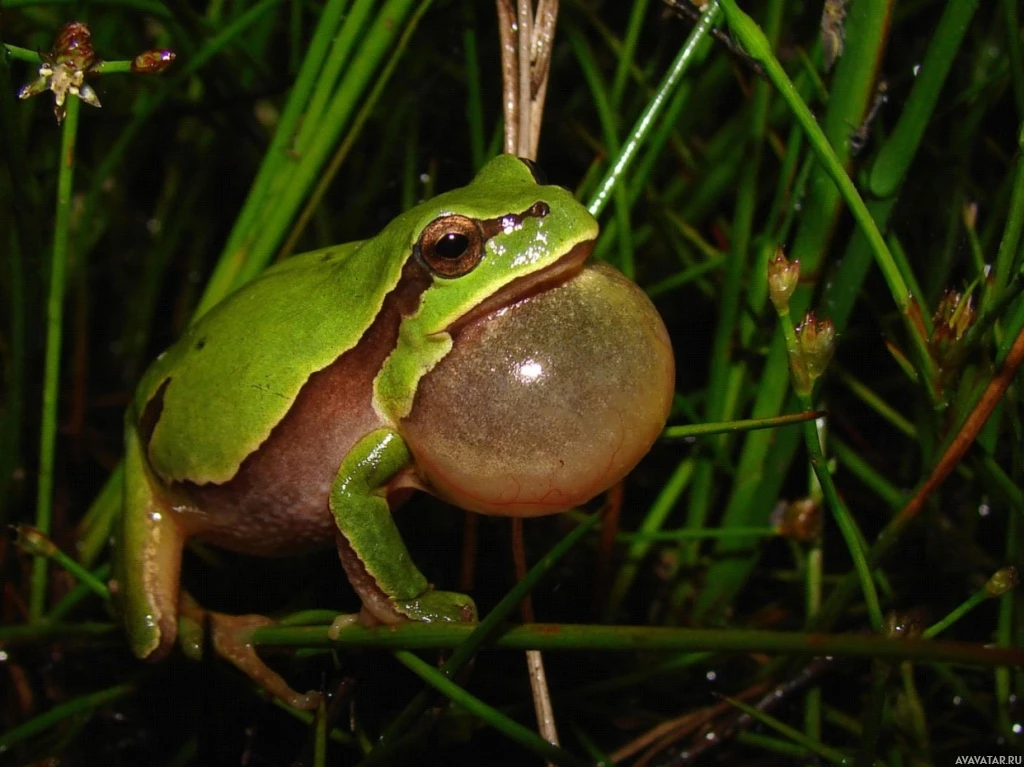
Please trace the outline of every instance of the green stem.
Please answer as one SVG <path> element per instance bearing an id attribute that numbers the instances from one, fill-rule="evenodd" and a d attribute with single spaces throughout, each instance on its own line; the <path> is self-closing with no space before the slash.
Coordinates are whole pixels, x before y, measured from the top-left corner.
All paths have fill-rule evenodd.
<path id="1" fill-rule="evenodd" d="M 881 636 L 860 634 L 838 634 L 728 629 L 691 629 L 643 626 L 615 626 L 592 624 L 538 624 L 505 627 L 486 643 L 489 648 L 506 650 L 666 651 L 670 652 L 771 653 L 807 656 L 830 655 L 900 661 L 957 663 L 979 667 L 1024 666 L 1024 649 L 1013 647 L 996 647 L 973 643 L 917 639 L 889 639 Z M 254 644 L 261 646 L 320 648 L 365 647 L 392 650 L 421 650 L 461 646 L 478 628 L 468 624 L 426 624 L 411 622 L 392 626 L 372 627 L 350 626 L 329 637 L 330 626 L 268 627 L 253 630 L 249 637 Z M 8 630 L 0 630 L 0 638 L 6 638 Z"/>
<path id="2" fill-rule="evenodd" d="M 334 90 L 317 130 L 310 129 L 312 134 L 305 149 L 291 170 L 270 187 L 260 212 L 260 218 L 237 251 L 229 253 L 228 264 L 237 263 L 238 267 L 232 285 L 244 283 L 256 276 L 270 260 L 281 244 L 300 207 L 317 181 L 342 132 L 350 125 L 357 103 L 367 87 L 381 74 L 381 62 L 385 56 L 395 55 L 395 47 L 406 26 L 415 0 L 387 0 L 362 38 L 359 48 L 353 54 L 340 81 Z M 210 307 L 207 297 L 213 295 L 208 287 L 201 309 Z M 420 11 L 432 0 L 419 0 Z"/>
<path id="3" fill-rule="evenodd" d="M 574 529 L 533 566 L 530 570 L 481 621 L 476 627 L 469 626 L 470 630 L 458 644 L 441 670 L 447 677 L 452 678 L 466 665 L 483 645 L 496 635 L 506 619 L 547 572 L 585 535 L 596 526 L 599 516 L 595 514 Z M 366 760 L 365 765 L 386 762 L 401 744 L 429 704 L 429 695 L 424 691 L 416 696 L 386 730 L 378 745 Z M 258 632 L 253 632 L 252 640 L 259 643 Z M 429 628 L 441 628 L 437 623 Z M 339 639 L 346 633 L 342 630 Z"/>
<path id="4" fill-rule="evenodd" d="M 824 497 L 841 532 L 857 572 L 867 608 L 870 621 L 876 631 L 881 630 L 883 623 L 883 616 L 866 551 L 862 543 L 862 537 L 847 507 L 841 498 L 834 484 L 822 451 L 817 431 L 813 423 L 805 424 L 805 440 L 812 467 L 821 485 Z M 806 402 L 805 407 L 811 403 Z"/>
<path id="5" fill-rule="evenodd" d="M 1021 733 L 1015 731 L 1014 691 L 1013 676 L 1019 681 L 1020 669 L 996 669 L 994 679 L 998 721 L 1002 732 L 1009 741 L 1019 746 Z M 1004 595 L 1000 600 L 998 622 L 996 632 L 997 646 L 1002 647 L 1020 646 L 1019 601 L 1011 595 Z M 1008 561 L 1019 561 L 1021 551 L 1019 538 L 1021 526 L 1020 517 L 1015 515 L 1009 518 L 1006 531 L 1007 541 L 1005 553 Z"/>
<path id="6" fill-rule="evenodd" d="M 845 765 L 848 761 L 844 753 L 836 749 L 823 745 L 820 741 L 810 738 L 803 733 L 778 719 L 739 700 L 723 696 L 726 702 L 758 721 L 811 752 L 836 765 Z"/>
<path id="7" fill-rule="evenodd" d="M 621 105 L 623 95 L 633 63 L 637 44 L 643 25 L 649 0 L 634 0 L 630 13 L 630 17 L 620 50 L 617 53 L 617 61 L 610 98 L 612 104 L 618 109 Z"/>
<path id="8" fill-rule="evenodd" d="M 430 685 L 439 691 L 454 703 L 492 726 L 513 740 L 544 757 L 555 764 L 582 766 L 589 764 L 560 748 L 549 743 L 532 731 L 489 706 L 452 681 L 444 674 L 409 651 L 401 650 L 394 652 L 394 657 Z"/>
<path id="9" fill-rule="evenodd" d="M 611 157 L 619 156 L 620 152 L 615 113 L 602 80 L 597 63 L 584 37 L 573 25 L 568 30 L 568 36 L 592 96 L 592 100 L 600 122 L 607 152 Z M 615 206 L 615 221 L 617 225 L 614 230 L 615 240 L 618 244 L 619 256 L 618 267 L 628 278 L 633 279 L 635 275 L 633 256 L 632 236 L 629 213 L 630 207 L 626 185 L 620 182 L 613 190 Z"/>
<path id="10" fill-rule="evenodd" d="M 1014 263 L 1020 259 L 1019 243 L 1024 224 L 1024 123 L 1022 123 L 1018 135 L 1018 152 L 1016 158 L 1016 169 L 1010 205 L 1007 219 L 996 257 L 994 295 L 999 297 L 1007 286 Z"/>
<path id="11" fill-rule="evenodd" d="M 74 699 L 57 706 L 10 730 L 0 736 L 0 753 L 4 753 L 18 744 L 36 735 L 40 735 L 57 726 L 61 721 L 87 713 L 91 715 L 96 709 L 132 694 L 136 690 L 133 684 L 124 684 Z"/>
<path id="12" fill-rule="evenodd" d="M 765 68 L 766 73 L 787 103 L 804 131 L 819 161 L 842 195 L 871 246 L 872 252 L 900 312 L 910 339 L 917 369 L 933 404 L 940 406 L 942 397 L 936 388 L 935 362 L 930 355 L 926 339 L 919 325 L 920 307 L 907 286 L 881 232 L 859 193 L 818 124 L 815 118 L 773 53 L 764 34 L 753 20 L 737 6 L 735 0 L 720 0 L 730 27 L 748 53 Z"/>
<path id="13" fill-rule="evenodd" d="M 946 4 L 938 25 L 930 40 L 924 59 L 915 72 L 914 84 L 903 108 L 895 128 L 879 152 L 871 168 L 868 184 L 872 193 L 881 198 L 892 196 L 905 175 L 921 141 L 955 57 L 978 6 L 978 0 L 957 0 Z"/>
<path id="14" fill-rule="evenodd" d="M 629 591 L 651 546 L 657 539 L 663 525 L 692 478 L 694 467 L 694 461 L 688 458 L 681 461 L 671 476 L 664 484 L 657 497 L 647 512 L 619 567 L 608 598 L 608 603 L 604 613 L 604 619 L 609 621 L 613 619 L 626 595 Z"/>
<path id="15" fill-rule="evenodd" d="M 983 587 L 958 606 L 942 619 L 922 632 L 922 638 L 931 638 L 937 636 L 955 623 L 988 598 L 987 587 Z"/>
<path id="16" fill-rule="evenodd" d="M 613 190 L 618 187 L 621 177 L 629 166 L 668 103 L 675 88 L 695 57 L 699 46 L 719 17 L 719 8 L 717 0 L 708 4 L 700 20 L 677 55 L 658 89 L 637 121 L 614 162 L 607 172 L 587 206 L 592 215 L 598 217 L 610 200 Z"/>
<path id="17" fill-rule="evenodd" d="M 56 440 L 58 425 L 58 415 L 64 288 L 71 234 L 71 203 L 75 162 L 75 150 L 80 100 L 70 96 L 66 103 L 66 114 L 63 122 L 58 176 L 54 240 L 52 254 L 46 321 L 46 344 L 43 383 L 38 490 L 35 527 L 48 537 L 51 530 Z M 47 586 L 48 559 L 38 556 L 34 559 L 29 609 L 30 620 L 35 621 L 41 618 L 44 610 Z"/>
<path id="18" fill-rule="evenodd" d="M 874 763 L 882 728 L 885 706 L 886 694 L 892 670 L 892 664 L 877 662 L 873 664 L 872 679 L 862 719 L 861 738 L 855 763 L 855 767 L 869 767 Z"/>
<path id="19" fill-rule="evenodd" d="M 662 531 L 626 533 L 620 533 L 615 538 L 620 541 L 642 541 L 650 543 L 660 541 L 675 541 L 697 539 L 740 537 L 772 537 L 778 535 L 778 531 L 772 527 L 738 527 L 719 529 L 684 529 L 669 531 Z"/>
<path id="20" fill-rule="evenodd" d="M 805 442 L 812 468 L 819 483 L 826 502 L 842 534 L 857 573 L 866 604 L 870 621 L 876 632 L 883 629 L 883 616 L 862 536 L 845 503 L 841 498 L 836 488 L 823 452 L 816 424 L 812 420 L 804 423 Z M 777 312 L 791 359 L 800 353 L 794 327 L 787 307 Z M 798 398 L 805 411 L 813 410 L 811 394 L 797 391 Z"/>
<path id="21" fill-rule="evenodd" d="M 15 527 L 17 535 L 15 542 L 24 552 L 53 561 L 76 577 L 78 581 L 104 599 L 109 599 L 110 595 L 107 586 L 84 567 L 57 547 L 49 537 L 42 534 L 40 530 L 27 525 L 19 525 Z"/>
<path id="22" fill-rule="evenodd" d="M 824 411 L 809 411 L 799 413 L 763 418 L 739 420 L 720 423 L 701 423 L 667 427 L 661 435 L 663 439 L 686 439 L 694 437 L 726 433 L 744 432 L 760 429 L 766 429 L 797 424 L 813 420 L 823 415 Z"/>
<path id="23" fill-rule="evenodd" d="M 1020 36 L 1020 23 L 1018 13 L 1019 0 L 1003 0 L 1002 4 L 1005 18 L 1004 27 L 1006 37 L 1007 53 L 1013 91 L 1019 119 L 1024 120 L 1024 55 L 1022 55 Z"/>
<path id="24" fill-rule="evenodd" d="M 326 763 L 327 739 L 327 725 L 328 721 L 326 703 L 325 699 L 321 697 L 320 703 L 316 713 L 314 725 L 314 755 L 313 759 L 314 767 L 325 767 Z"/>
<path id="25" fill-rule="evenodd" d="M 6 50 L 7 55 L 12 59 L 24 61 L 37 65 L 41 64 L 41 59 L 39 53 L 35 51 L 4 43 L 3 46 Z M 9 4 L 4 4 L 9 8 Z"/>

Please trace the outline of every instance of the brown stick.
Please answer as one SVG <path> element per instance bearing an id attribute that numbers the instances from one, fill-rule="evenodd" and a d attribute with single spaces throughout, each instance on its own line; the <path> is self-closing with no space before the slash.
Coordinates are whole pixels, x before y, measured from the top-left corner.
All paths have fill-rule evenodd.
<path id="1" fill-rule="evenodd" d="M 537 650 L 527 650 L 525 654 L 537 721 L 539 734 L 552 745 L 559 745 L 559 739 L 541 652 Z M 516 579 L 520 582 L 525 576 L 527 571 L 525 549 L 523 539 L 523 518 L 513 517 L 511 526 L 513 556 Z M 520 605 L 522 620 L 526 623 L 534 623 L 534 616 L 531 597 L 528 593 Z"/>
<path id="2" fill-rule="evenodd" d="M 539 0 L 535 14 L 530 0 L 496 0 L 502 59 L 502 84 L 504 125 L 504 152 L 530 159 L 536 159 L 547 87 L 554 33 L 559 4 L 558 0 Z"/>
<path id="3" fill-rule="evenodd" d="M 518 53 L 516 17 L 511 0 L 496 0 L 501 50 L 502 72 L 502 89 L 504 124 L 504 153 L 515 155 L 518 145 L 519 105 L 520 107 L 518 83 L 519 58 Z"/>

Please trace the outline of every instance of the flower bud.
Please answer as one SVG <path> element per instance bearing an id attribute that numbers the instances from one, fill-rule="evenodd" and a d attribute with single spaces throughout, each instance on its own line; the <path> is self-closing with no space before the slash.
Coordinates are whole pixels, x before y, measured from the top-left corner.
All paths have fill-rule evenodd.
<path id="1" fill-rule="evenodd" d="M 50 538 L 38 529 L 32 526 L 23 524 L 14 527 L 15 535 L 15 544 L 28 554 L 45 557 L 51 557 L 57 552 L 57 548 Z"/>
<path id="2" fill-rule="evenodd" d="M 901 612 L 891 611 L 884 616 L 883 633 L 888 639 L 917 639 L 922 635 L 923 625 L 920 614 L 916 611 Z"/>
<path id="3" fill-rule="evenodd" d="M 162 49 L 164 50 L 151 50 L 143 52 L 134 58 L 131 63 L 131 71 L 135 73 L 148 74 L 160 73 L 169 68 L 175 59 L 176 55 L 172 50 Z"/>
<path id="4" fill-rule="evenodd" d="M 1019 579 L 1017 567 L 1009 566 L 997 571 L 988 581 L 985 588 L 988 597 L 993 598 L 1001 596 L 1016 587 Z"/>
<path id="5" fill-rule="evenodd" d="M 779 503 L 772 515 L 772 523 L 777 534 L 784 537 L 803 542 L 810 542 L 815 540 L 821 535 L 822 523 L 821 506 L 808 497 L 788 503 Z"/>
<path id="6" fill-rule="evenodd" d="M 959 368 L 962 356 L 961 341 L 974 322 L 976 315 L 973 305 L 973 297 L 964 295 L 956 291 L 947 290 L 940 300 L 933 318 L 934 328 L 929 343 L 932 354 L 940 369 L 953 372 Z"/>
<path id="7" fill-rule="evenodd" d="M 789 358 L 794 388 L 799 395 L 809 395 L 815 382 L 824 372 L 834 352 L 835 344 L 835 329 L 833 323 L 828 319 L 817 320 L 812 312 L 808 312 L 803 321 L 795 330 L 796 338 L 796 347 L 789 350 Z"/>
<path id="8" fill-rule="evenodd" d="M 779 247 L 772 258 L 767 263 L 769 296 L 777 311 L 782 313 L 788 310 L 789 300 L 798 283 L 800 271 L 800 264 L 799 259 L 789 263 L 781 247 Z"/>

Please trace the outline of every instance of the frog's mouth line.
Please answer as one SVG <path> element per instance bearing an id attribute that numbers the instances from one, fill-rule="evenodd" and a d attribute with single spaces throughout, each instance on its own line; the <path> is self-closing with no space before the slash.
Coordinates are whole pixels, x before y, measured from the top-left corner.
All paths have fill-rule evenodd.
<path id="1" fill-rule="evenodd" d="M 454 337 L 459 331 L 482 317 L 512 305 L 532 296 L 564 284 L 577 276 L 583 269 L 584 264 L 595 246 L 595 240 L 587 240 L 574 245 L 570 251 L 556 262 L 537 272 L 517 278 L 509 283 L 471 310 L 454 321 L 445 331 Z"/>

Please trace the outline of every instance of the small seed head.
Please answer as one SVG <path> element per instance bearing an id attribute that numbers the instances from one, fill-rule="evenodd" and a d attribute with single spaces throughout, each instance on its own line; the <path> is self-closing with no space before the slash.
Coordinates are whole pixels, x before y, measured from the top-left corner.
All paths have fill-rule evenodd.
<path id="1" fill-rule="evenodd" d="M 816 319 L 813 312 L 808 312 L 803 322 L 795 329 L 800 349 L 808 375 L 812 383 L 823 374 L 834 353 L 836 332 L 833 323 L 827 318 L 820 320 Z"/>
<path id="2" fill-rule="evenodd" d="M 779 247 L 772 258 L 768 262 L 768 280 L 769 296 L 773 304 L 780 313 L 788 311 L 789 301 L 798 284 L 800 271 L 800 264 L 799 259 L 791 262 L 787 259 L 781 247 Z"/>
<path id="3" fill-rule="evenodd" d="M 131 64 L 131 72 L 146 74 L 160 73 L 170 67 L 176 56 L 174 52 L 169 50 L 151 50 L 143 52 L 134 58 Z"/>
<path id="4" fill-rule="evenodd" d="M 781 503 L 772 514 L 772 523 L 778 535 L 798 541 L 807 542 L 817 540 L 821 533 L 822 527 L 821 506 L 808 497 L 788 503 Z"/>
<path id="5" fill-rule="evenodd" d="M 1019 576 L 1017 568 L 1013 566 L 1008 566 L 997 571 L 988 581 L 985 586 L 988 597 L 993 598 L 998 597 L 1013 589 L 1017 586 L 1019 580 Z"/>

